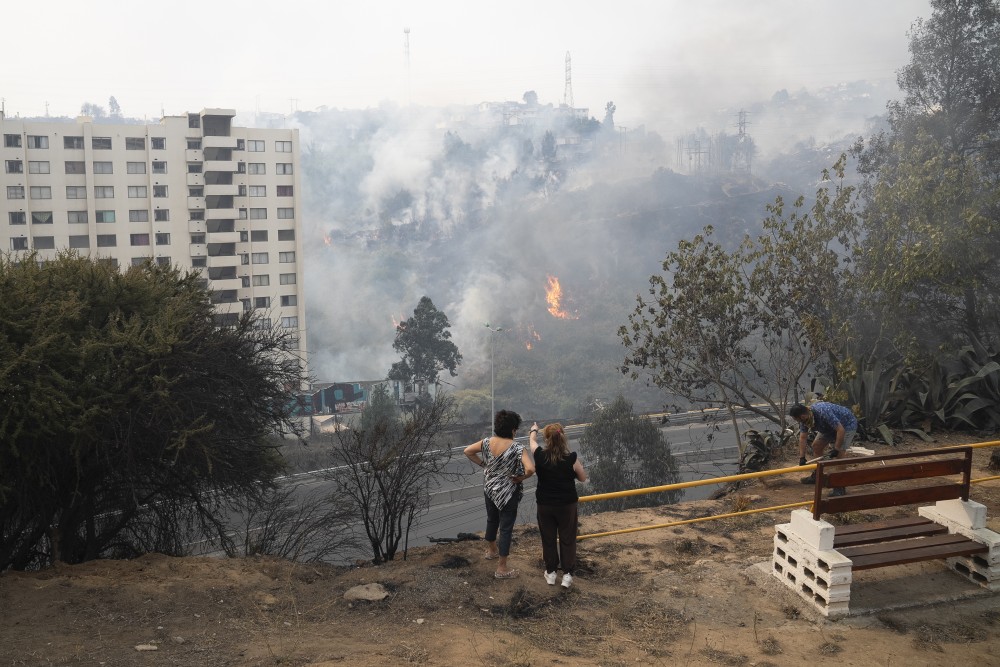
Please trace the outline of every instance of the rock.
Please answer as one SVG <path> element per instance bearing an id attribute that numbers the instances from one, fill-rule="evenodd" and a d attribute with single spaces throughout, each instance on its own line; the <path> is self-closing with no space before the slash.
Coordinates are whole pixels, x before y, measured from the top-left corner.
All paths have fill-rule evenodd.
<path id="1" fill-rule="evenodd" d="M 135 651 L 157 651 L 158 647 L 153 644 L 140 644 L 135 646 Z"/>
<path id="2" fill-rule="evenodd" d="M 359 600 L 378 601 L 387 597 L 389 593 L 381 584 L 375 583 L 366 584 L 355 586 L 347 590 L 344 594 L 345 600 Z"/>

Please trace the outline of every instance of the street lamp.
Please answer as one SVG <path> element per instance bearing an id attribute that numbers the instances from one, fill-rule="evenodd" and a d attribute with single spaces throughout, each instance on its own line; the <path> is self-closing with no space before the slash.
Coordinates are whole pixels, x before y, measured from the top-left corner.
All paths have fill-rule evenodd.
<path id="1" fill-rule="evenodd" d="M 491 333 L 491 409 L 490 416 L 491 424 L 496 414 L 495 407 L 494 378 L 494 359 L 496 335 L 495 334 L 503 332 L 505 330 L 500 327 L 492 327 L 489 322 L 485 323 L 485 327 L 489 329 Z"/>

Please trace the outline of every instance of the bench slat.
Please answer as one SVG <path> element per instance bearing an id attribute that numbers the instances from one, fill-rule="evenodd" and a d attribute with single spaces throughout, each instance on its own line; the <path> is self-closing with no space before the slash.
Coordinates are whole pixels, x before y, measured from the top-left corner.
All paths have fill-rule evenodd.
<path id="1" fill-rule="evenodd" d="M 858 493 L 837 497 L 829 497 L 822 499 L 816 514 L 835 513 L 890 507 L 919 503 L 925 503 L 958 498 L 962 497 L 966 487 L 962 484 L 946 484 L 932 486 L 892 491 L 879 491 L 864 493 Z"/>
<path id="2" fill-rule="evenodd" d="M 945 534 L 949 531 L 946 527 L 931 521 L 925 523 L 859 532 L 854 534 L 841 536 L 835 534 L 834 543 L 834 549 L 852 546 L 899 540 Z"/>
<path id="3" fill-rule="evenodd" d="M 847 536 L 870 531 L 876 531 L 885 529 L 926 524 L 934 522 L 921 516 L 918 515 L 867 523 L 839 525 L 835 527 L 836 536 Z"/>
<path id="4" fill-rule="evenodd" d="M 903 464 L 845 470 L 833 470 L 824 474 L 823 487 L 847 487 L 857 485 L 934 477 L 963 473 L 965 465 L 964 457 Z"/>
<path id="5" fill-rule="evenodd" d="M 912 539 L 839 549 L 840 553 L 852 561 L 852 570 L 858 570 L 959 556 L 967 556 L 988 551 L 987 546 L 968 539 L 960 535 L 950 534 L 930 537 Z"/>

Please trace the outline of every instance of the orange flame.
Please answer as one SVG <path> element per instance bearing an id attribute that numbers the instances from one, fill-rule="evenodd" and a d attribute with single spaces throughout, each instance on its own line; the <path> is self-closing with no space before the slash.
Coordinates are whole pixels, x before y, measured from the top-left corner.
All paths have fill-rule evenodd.
<path id="1" fill-rule="evenodd" d="M 551 275 L 547 275 L 546 301 L 549 305 L 548 312 L 555 317 L 561 319 L 578 319 L 578 315 L 569 313 L 563 309 L 562 304 L 563 294 L 561 286 L 557 278 Z"/>
<path id="2" fill-rule="evenodd" d="M 324 243 L 327 247 L 331 247 L 333 243 L 332 242 L 332 238 L 328 235 L 324 235 L 323 240 Z"/>

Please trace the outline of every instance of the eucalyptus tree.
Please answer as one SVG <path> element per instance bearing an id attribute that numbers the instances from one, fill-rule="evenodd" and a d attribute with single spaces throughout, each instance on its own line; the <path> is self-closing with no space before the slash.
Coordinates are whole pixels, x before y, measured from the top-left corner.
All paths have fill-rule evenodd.
<path id="1" fill-rule="evenodd" d="M 393 348 L 404 355 L 402 359 L 392 365 L 388 375 L 389 379 L 420 383 L 435 384 L 440 373 L 446 370 L 453 378 L 456 374 L 456 367 L 461 364 L 462 356 L 457 347 L 451 340 L 450 324 L 446 315 L 436 308 L 429 297 L 423 295 L 413 312 L 413 316 L 398 324 Z"/>

